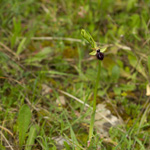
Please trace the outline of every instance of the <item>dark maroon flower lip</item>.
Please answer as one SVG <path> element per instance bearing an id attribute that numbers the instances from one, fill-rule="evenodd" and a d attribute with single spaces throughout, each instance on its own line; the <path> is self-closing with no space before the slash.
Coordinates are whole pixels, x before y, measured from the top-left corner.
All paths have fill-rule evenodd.
<path id="1" fill-rule="evenodd" d="M 102 60 L 104 59 L 104 55 L 101 51 L 100 53 L 100 49 L 98 49 L 96 55 L 97 59 Z"/>

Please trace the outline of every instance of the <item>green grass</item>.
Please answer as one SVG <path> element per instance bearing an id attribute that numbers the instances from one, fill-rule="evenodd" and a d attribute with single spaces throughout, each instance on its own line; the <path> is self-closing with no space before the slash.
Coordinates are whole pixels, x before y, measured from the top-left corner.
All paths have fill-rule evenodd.
<path id="1" fill-rule="evenodd" d="M 102 65 L 99 86 L 98 84 L 97 104 L 105 104 L 114 116 L 119 116 L 123 119 L 123 124 L 109 129 L 109 138 L 99 134 L 97 127 L 94 131 L 93 143 L 89 149 L 118 150 L 126 149 L 131 150 L 146 150 L 150 149 L 150 135 L 149 96 L 146 96 L 146 88 L 150 81 L 150 53 L 149 49 L 150 45 L 150 20 L 149 16 L 150 12 L 150 1 L 126 0 L 115 1 L 111 0 L 97 1 L 54 0 L 49 1 L 43 0 L 28 0 L 24 1 L 14 0 L 0 0 L 0 7 L 0 71 L 0 149 L 22 150 L 35 149 L 53 150 L 58 149 L 87 149 L 87 145 L 90 122 L 91 110 L 93 99 L 93 90 L 98 68 L 98 60 L 94 57 L 89 55 L 91 48 L 89 44 L 84 41 L 80 33 L 82 29 L 86 29 L 93 37 L 99 46 L 108 46 Z M 63 145 L 58 143 L 56 139 L 61 138 L 66 140 Z"/>

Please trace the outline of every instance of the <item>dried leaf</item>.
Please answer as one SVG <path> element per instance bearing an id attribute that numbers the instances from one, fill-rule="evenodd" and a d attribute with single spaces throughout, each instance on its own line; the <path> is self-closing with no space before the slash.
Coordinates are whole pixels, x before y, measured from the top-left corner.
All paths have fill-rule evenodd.
<path id="1" fill-rule="evenodd" d="M 66 101 L 64 96 L 59 96 L 59 97 L 56 101 L 56 102 L 58 105 L 62 105 L 65 106 L 66 105 Z"/>
<path id="2" fill-rule="evenodd" d="M 44 84 L 42 84 L 42 95 L 46 95 L 52 92 L 52 90 L 48 85 Z"/>
<path id="3" fill-rule="evenodd" d="M 146 96 L 150 96 L 150 84 L 147 84 L 146 91 Z"/>

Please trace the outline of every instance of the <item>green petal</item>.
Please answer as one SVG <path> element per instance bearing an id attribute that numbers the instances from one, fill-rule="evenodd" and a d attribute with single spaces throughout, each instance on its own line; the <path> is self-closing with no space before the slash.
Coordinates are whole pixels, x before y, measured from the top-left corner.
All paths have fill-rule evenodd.
<path id="1" fill-rule="evenodd" d="M 102 47 L 104 48 L 100 48 L 100 52 L 102 52 L 102 53 L 106 51 L 107 47 Z"/>
<path id="2" fill-rule="evenodd" d="M 96 51 L 93 51 L 88 54 L 90 55 L 96 55 Z"/>

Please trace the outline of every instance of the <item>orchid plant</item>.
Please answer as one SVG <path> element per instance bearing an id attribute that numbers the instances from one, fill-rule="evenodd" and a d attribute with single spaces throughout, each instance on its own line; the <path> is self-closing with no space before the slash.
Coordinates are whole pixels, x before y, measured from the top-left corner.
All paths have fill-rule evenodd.
<path id="1" fill-rule="evenodd" d="M 101 62 L 104 58 L 104 52 L 106 51 L 107 47 L 103 47 L 103 48 L 98 47 L 96 43 L 90 34 L 91 33 L 89 33 L 83 29 L 81 31 L 81 35 L 82 35 L 84 39 L 90 43 L 93 51 L 88 54 L 93 55 L 95 55 L 99 61 L 97 76 L 95 84 L 94 93 L 93 106 L 93 110 L 90 123 L 89 135 L 88 146 L 89 147 L 91 143 L 91 140 L 93 136 L 93 131 L 95 118 L 96 108 L 96 99 L 98 86 L 100 79 L 101 63 Z"/>

